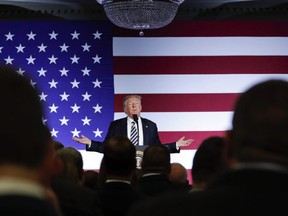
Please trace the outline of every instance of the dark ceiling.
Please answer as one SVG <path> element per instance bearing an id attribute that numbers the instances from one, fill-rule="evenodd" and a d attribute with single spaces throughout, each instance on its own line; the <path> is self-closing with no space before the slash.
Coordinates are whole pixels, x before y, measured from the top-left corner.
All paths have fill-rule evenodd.
<path id="1" fill-rule="evenodd" d="M 288 19 L 288 0 L 254 0 L 250 1 L 240 0 L 186 0 L 181 4 L 179 5 L 178 12 L 175 19 L 189 20 L 194 19 L 271 19 Z M 54 17 L 64 19 L 107 19 L 104 11 L 102 5 L 95 0 L 33 0 L 29 1 L 11 0 L 2 0 L 0 4 L 0 15 L 2 19 L 9 18 L 11 19 L 11 13 L 15 15 L 15 13 L 17 18 L 25 17 L 26 19 L 36 14 L 38 15 Z"/>

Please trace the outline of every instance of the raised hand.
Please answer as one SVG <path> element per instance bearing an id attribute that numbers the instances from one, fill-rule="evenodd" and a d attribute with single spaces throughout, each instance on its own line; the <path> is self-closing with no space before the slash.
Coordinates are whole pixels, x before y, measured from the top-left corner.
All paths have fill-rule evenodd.
<path id="1" fill-rule="evenodd" d="M 185 136 L 181 137 L 176 143 L 176 144 L 179 148 L 180 147 L 188 146 L 195 140 L 191 139 L 184 140 Z"/>
<path id="2" fill-rule="evenodd" d="M 81 144 L 90 145 L 91 145 L 91 140 L 85 136 L 83 135 L 81 135 L 81 138 L 76 137 L 72 137 L 72 141 L 73 140 Z"/>

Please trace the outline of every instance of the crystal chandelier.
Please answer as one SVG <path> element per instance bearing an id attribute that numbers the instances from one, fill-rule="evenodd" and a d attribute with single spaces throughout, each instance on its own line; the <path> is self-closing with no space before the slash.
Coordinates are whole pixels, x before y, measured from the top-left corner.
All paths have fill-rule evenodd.
<path id="1" fill-rule="evenodd" d="M 114 24 L 120 27 L 124 28 L 137 30 L 154 29 L 161 28 L 167 25 L 172 22 L 176 15 L 179 5 L 185 0 L 102 0 L 96 0 L 103 5 L 106 14 L 110 21 Z"/>

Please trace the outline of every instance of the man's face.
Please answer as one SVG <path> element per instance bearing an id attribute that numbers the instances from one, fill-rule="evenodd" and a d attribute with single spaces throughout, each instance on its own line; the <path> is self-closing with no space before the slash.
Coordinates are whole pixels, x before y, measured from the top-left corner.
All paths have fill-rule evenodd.
<path id="1" fill-rule="evenodd" d="M 129 98 L 126 102 L 125 104 L 124 111 L 129 117 L 133 118 L 133 115 L 136 114 L 139 118 L 142 108 L 141 101 L 137 98 Z"/>

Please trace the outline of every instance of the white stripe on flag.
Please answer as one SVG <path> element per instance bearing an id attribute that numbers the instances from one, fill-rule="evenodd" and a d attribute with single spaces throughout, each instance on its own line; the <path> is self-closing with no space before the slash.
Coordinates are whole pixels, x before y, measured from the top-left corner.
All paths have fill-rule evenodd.
<path id="1" fill-rule="evenodd" d="M 113 37 L 113 55 L 116 56 L 248 56 L 279 56 L 288 55 L 288 37 L 161 37 L 163 38 L 155 37 L 140 38 L 130 37 Z"/>
<path id="2" fill-rule="evenodd" d="M 232 74 L 204 75 L 180 75 L 175 74 L 171 75 L 114 75 L 115 94 L 155 94 L 159 93 L 166 94 L 172 93 L 170 94 L 184 93 L 182 94 L 193 93 L 240 93 L 244 91 L 256 83 L 262 81 L 269 79 L 283 79 L 288 81 L 288 74 Z M 131 85 L 125 84 L 127 83 L 133 84 Z"/>
<path id="3" fill-rule="evenodd" d="M 142 112 L 141 117 L 149 119 L 157 123 L 158 131 L 218 131 L 225 131 L 231 129 L 231 124 L 232 116 L 233 112 L 158 112 L 160 113 L 154 112 Z M 123 112 L 116 112 L 114 115 L 114 119 L 117 119 L 125 117 L 127 115 Z M 170 122 L 174 119 L 173 123 Z"/>

